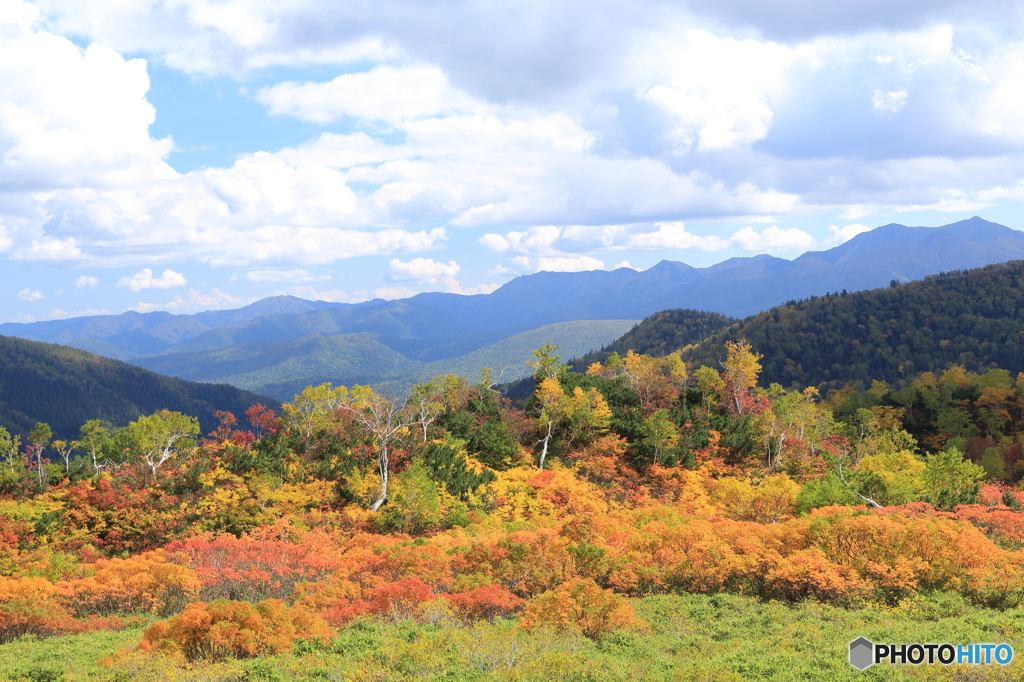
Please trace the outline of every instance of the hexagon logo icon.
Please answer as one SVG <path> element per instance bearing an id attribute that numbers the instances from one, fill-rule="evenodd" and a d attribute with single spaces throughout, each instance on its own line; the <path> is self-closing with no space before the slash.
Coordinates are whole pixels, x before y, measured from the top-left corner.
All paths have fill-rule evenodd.
<path id="1" fill-rule="evenodd" d="M 862 672 L 873 664 L 873 643 L 864 637 L 859 637 L 849 643 L 849 664 Z"/>

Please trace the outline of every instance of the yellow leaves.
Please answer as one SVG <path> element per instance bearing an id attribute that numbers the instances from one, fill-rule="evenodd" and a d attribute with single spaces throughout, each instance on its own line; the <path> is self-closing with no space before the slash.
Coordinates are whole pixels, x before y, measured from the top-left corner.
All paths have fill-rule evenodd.
<path id="1" fill-rule="evenodd" d="M 775 474 L 758 481 L 733 477 L 722 478 L 708 483 L 713 486 L 711 496 L 712 501 L 721 509 L 724 516 L 737 520 L 750 521 L 761 523 L 777 523 L 793 516 L 794 505 L 801 486 L 784 474 Z"/>
<path id="2" fill-rule="evenodd" d="M 859 465 L 861 471 L 873 473 L 885 484 L 886 504 L 903 504 L 916 498 L 924 488 L 924 478 L 925 462 L 908 450 L 904 449 L 892 452 L 883 452 L 861 458 Z"/>
<path id="3" fill-rule="evenodd" d="M 489 517 L 496 521 L 522 521 L 530 519 L 560 518 L 572 513 L 602 514 L 607 512 L 608 506 L 599 490 L 592 485 L 576 478 L 572 470 L 560 468 L 556 465 L 550 469 L 540 472 L 531 467 L 518 467 L 502 472 L 496 472 L 496 480 L 487 485 L 483 495 L 496 507 Z"/>
<path id="4" fill-rule="evenodd" d="M 520 628 L 531 629 L 541 626 L 579 632 L 594 639 L 602 634 L 616 630 L 641 628 L 644 624 L 636 618 L 631 603 L 621 596 L 601 588 L 591 579 L 579 578 L 567 582 L 557 588 L 535 597 L 528 602 L 520 619 Z"/>
<path id="5" fill-rule="evenodd" d="M 751 351 L 752 347 L 744 338 L 737 341 L 726 341 L 727 358 L 724 362 L 725 373 L 733 391 L 753 388 L 756 384 L 762 367 L 759 361 L 764 356 Z"/>
<path id="6" fill-rule="evenodd" d="M 63 510 L 65 506 L 61 499 L 61 493 L 47 494 L 24 500 L 0 500 L 0 515 L 18 521 L 34 524 L 48 514 Z"/>

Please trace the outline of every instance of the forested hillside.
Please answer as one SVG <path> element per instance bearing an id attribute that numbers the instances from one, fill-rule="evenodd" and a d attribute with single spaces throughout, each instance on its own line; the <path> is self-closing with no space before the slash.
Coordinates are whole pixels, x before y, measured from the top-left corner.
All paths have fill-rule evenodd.
<path id="1" fill-rule="evenodd" d="M 68 347 L 0 336 L 0 425 L 13 433 L 26 434 L 38 422 L 48 422 L 57 438 L 76 437 L 80 425 L 92 418 L 122 426 L 141 416 L 162 409 L 169 409 L 197 417 L 203 429 L 210 430 L 218 423 L 213 412 L 224 410 L 241 414 L 258 402 L 278 409 L 277 401 L 222 384 L 197 383 L 159 375 L 141 368 Z"/>
<path id="2" fill-rule="evenodd" d="M 713 366 L 726 356 L 726 342 L 746 338 L 763 356 L 762 382 L 792 386 L 815 386 L 821 389 L 839 388 L 848 382 L 863 383 L 878 380 L 902 386 L 919 373 L 943 370 L 955 364 L 975 372 L 995 365 L 1015 374 L 1024 370 L 1024 261 L 1014 261 L 973 270 L 945 273 L 908 283 L 892 283 L 890 287 L 855 293 L 835 293 L 781 306 L 739 321 L 682 353 L 686 361 Z"/>
<path id="3" fill-rule="evenodd" d="M 738 320 L 713 312 L 683 309 L 672 309 L 656 313 L 642 320 L 638 325 L 618 339 L 604 347 L 599 351 L 592 352 L 572 360 L 570 364 L 574 371 L 583 371 L 594 362 L 604 362 L 613 352 L 623 356 L 630 350 L 640 354 L 662 357 L 689 345 L 703 340 Z"/>

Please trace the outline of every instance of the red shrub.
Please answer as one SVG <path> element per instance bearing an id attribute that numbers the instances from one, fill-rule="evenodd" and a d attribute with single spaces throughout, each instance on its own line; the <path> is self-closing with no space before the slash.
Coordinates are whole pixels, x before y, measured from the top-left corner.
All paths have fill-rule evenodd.
<path id="1" fill-rule="evenodd" d="M 445 596 L 466 619 L 492 619 L 508 615 L 517 611 L 526 601 L 498 585 L 492 585 Z"/>

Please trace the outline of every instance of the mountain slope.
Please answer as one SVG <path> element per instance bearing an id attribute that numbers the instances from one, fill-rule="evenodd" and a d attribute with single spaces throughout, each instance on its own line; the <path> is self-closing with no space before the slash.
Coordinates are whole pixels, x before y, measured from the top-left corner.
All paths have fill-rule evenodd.
<path id="1" fill-rule="evenodd" d="M 992 363 L 1015 374 L 1024 370 L 1024 260 L 976 269 L 930 276 L 922 280 L 864 292 L 825 296 L 774 308 L 746 319 L 683 351 L 685 360 L 716 367 L 725 354 L 725 341 L 746 338 L 763 357 L 762 382 L 833 389 L 868 377 L 894 383 L 923 372 L 942 370 L 956 363 L 971 371 L 983 371 Z"/>
<path id="2" fill-rule="evenodd" d="M 136 364 L 156 372 L 186 379 L 221 382 L 256 391 L 263 385 L 295 380 L 306 381 L 305 385 L 330 380 L 324 377 L 367 376 L 386 376 L 420 365 L 382 344 L 371 334 L 350 334 L 328 335 L 315 333 L 298 339 L 247 342 L 209 351 L 171 354 L 136 360 Z M 290 401 L 292 393 L 281 398 Z"/>
<path id="3" fill-rule="evenodd" d="M 638 325 L 622 336 L 598 351 L 594 351 L 582 356 L 567 356 L 576 358 L 570 363 L 573 371 L 584 372 L 593 362 L 603 362 L 614 352 L 623 357 L 631 350 L 637 353 L 661 357 L 704 339 L 737 321 L 733 318 L 715 313 L 684 309 L 661 311 L 641 321 Z"/>
<path id="4" fill-rule="evenodd" d="M 601 320 L 557 323 L 511 336 L 467 354 L 426 363 L 416 363 L 395 353 L 379 342 L 371 335 L 348 335 L 284 342 L 297 345 L 306 344 L 308 349 L 340 348 L 324 361 L 318 362 L 310 355 L 281 353 L 281 364 L 265 363 L 265 369 L 256 369 L 244 374 L 217 377 L 217 381 L 225 381 L 287 402 L 306 386 L 329 382 L 339 385 L 368 384 L 396 395 L 402 395 L 414 384 L 440 374 L 454 373 L 464 375 L 475 381 L 483 367 L 491 368 L 495 377 L 502 375 L 503 380 L 524 376 L 531 371 L 523 362 L 533 358 L 532 351 L 548 341 L 561 345 L 565 353 L 582 354 L 600 346 L 617 337 L 637 323 L 633 320 Z M 170 367 L 156 363 L 175 358 L 175 355 L 151 359 L 156 367 Z M 388 361 L 397 365 L 391 369 L 384 366 Z M 222 351 L 211 351 L 208 356 L 213 356 Z M 266 358 L 255 358 L 260 363 Z"/>
<path id="5" fill-rule="evenodd" d="M 81 424 L 90 419 L 101 419 L 121 426 L 141 416 L 165 408 L 198 417 L 204 433 L 212 430 L 219 423 L 213 416 L 214 411 L 225 410 L 240 416 L 253 404 L 260 403 L 279 410 L 277 401 L 221 384 L 201 384 L 159 375 L 138 367 L 68 347 L 0 336 L 0 424 L 12 432 L 24 434 L 38 421 L 50 423 L 56 438 L 74 438 Z"/>

